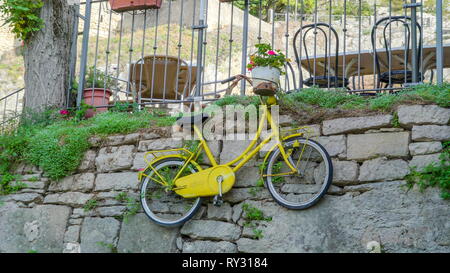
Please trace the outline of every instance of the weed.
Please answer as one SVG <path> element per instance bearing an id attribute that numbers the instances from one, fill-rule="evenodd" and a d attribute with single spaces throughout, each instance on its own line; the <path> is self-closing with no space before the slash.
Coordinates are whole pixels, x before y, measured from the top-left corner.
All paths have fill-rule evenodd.
<path id="1" fill-rule="evenodd" d="M 406 177 L 407 185 L 411 189 L 416 183 L 421 191 L 429 187 L 439 187 L 441 191 L 441 197 L 444 199 L 450 199 L 450 141 L 446 141 L 448 142 L 443 143 L 444 149 L 440 157 L 440 161 L 436 164 L 430 164 L 421 171 L 417 171 L 417 169 L 413 168 L 410 174 Z"/>
<path id="2" fill-rule="evenodd" d="M 29 178 L 28 181 L 31 182 L 35 182 L 39 181 L 39 177 L 34 176 L 34 177 Z"/>
<path id="3" fill-rule="evenodd" d="M 250 205 L 245 203 L 246 204 L 243 204 L 242 208 L 245 214 L 244 213 L 244 218 L 249 221 L 271 221 L 272 219 L 272 217 L 265 217 L 263 212 L 259 209 Z"/>
<path id="4" fill-rule="evenodd" d="M 256 187 L 251 187 L 248 191 L 248 193 L 254 197 L 256 197 L 258 192 L 262 190 L 261 187 L 255 186 Z"/>
<path id="5" fill-rule="evenodd" d="M 397 112 L 396 111 L 393 115 L 392 123 L 391 121 L 393 127 L 397 128 L 401 128 L 400 127 L 399 117 Z"/>
<path id="6" fill-rule="evenodd" d="M 87 212 L 93 210 L 98 207 L 98 201 L 95 199 L 90 199 L 84 206 L 83 208 L 85 212 Z"/>
<path id="7" fill-rule="evenodd" d="M 17 181 L 20 176 L 11 174 L 7 172 L 0 176 L 0 195 L 6 195 L 11 194 L 17 192 L 26 187 L 26 184 Z"/>
<path id="8" fill-rule="evenodd" d="M 129 217 L 135 215 L 136 215 L 140 208 L 140 205 L 139 200 L 135 199 L 136 198 L 129 197 L 127 193 L 123 192 L 115 196 L 115 199 L 123 203 L 126 203 L 126 209 L 121 218 L 125 223 L 128 223 Z"/>
<path id="9" fill-rule="evenodd" d="M 254 228 L 253 231 L 254 235 L 254 239 L 257 239 L 258 240 L 263 238 L 263 231 L 259 229 Z"/>
<path id="10" fill-rule="evenodd" d="M 116 253 L 118 252 L 117 248 L 114 244 L 103 242 L 99 241 L 101 242 L 96 242 L 97 245 L 110 249 L 112 253 Z"/>

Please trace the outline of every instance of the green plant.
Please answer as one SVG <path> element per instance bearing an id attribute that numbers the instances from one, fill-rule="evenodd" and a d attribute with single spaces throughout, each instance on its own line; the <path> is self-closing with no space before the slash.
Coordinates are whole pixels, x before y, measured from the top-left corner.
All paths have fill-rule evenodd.
<path id="1" fill-rule="evenodd" d="M 128 194 L 124 192 L 122 192 L 115 196 L 115 199 L 121 202 L 126 204 L 126 209 L 121 218 L 122 218 L 125 223 L 128 223 L 129 219 L 129 217 L 137 214 L 140 208 L 140 205 L 139 200 L 128 196 Z"/>
<path id="2" fill-rule="evenodd" d="M 396 111 L 393 115 L 392 123 L 391 121 L 393 127 L 397 128 L 401 128 L 400 127 L 399 117 L 397 112 Z"/>
<path id="3" fill-rule="evenodd" d="M 113 198 L 116 200 L 120 202 L 125 202 L 127 200 L 128 196 L 129 195 L 125 192 L 122 192 L 118 194 Z"/>
<path id="4" fill-rule="evenodd" d="M 96 242 L 96 244 L 102 247 L 104 247 L 111 250 L 112 253 L 116 253 L 118 252 L 117 247 L 113 244 L 100 241 L 101 242 Z"/>
<path id="5" fill-rule="evenodd" d="M 136 215 L 139 212 L 140 206 L 139 200 L 132 198 L 128 198 L 127 201 L 126 206 L 126 210 L 123 215 L 123 219 L 125 223 L 128 223 L 129 221 L 129 217 L 132 216 Z"/>
<path id="6" fill-rule="evenodd" d="M 12 33 L 16 34 L 16 37 L 26 42 L 31 38 L 34 33 L 42 29 L 44 25 L 43 20 L 39 17 L 40 10 L 43 6 L 43 0 L 3 0 L 0 5 L 0 13 L 3 13 L 5 20 L 5 24 L 9 24 L 11 28 Z"/>
<path id="7" fill-rule="evenodd" d="M 17 181 L 20 177 L 21 176 L 11 174 L 8 172 L 4 173 L 0 176 L 0 195 L 5 195 L 14 193 L 26 187 L 25 183 L 19 182 L 14 182 Z"/>
<path id="8" fill-rule="evenodd" d="M 37 176 L 33 177 L 32 177 L 27 180 L 30 182 L 35 182 L 39 181 L 39 177 L 35 177 Z"/>
<path id="9" fill-rule="evenodd" d="M 7 173 L 16 164 L 23 162 L 29 163 L 41 167 L 51 179 L 58 180 L 74 172 L 78 167 L 85 152 L 90 148 L 89 137 L 96 135 L 101 137 L 113 134 L 134 132 L 141 128 L 148 128 L 152 126 L 159 126 L 162 122 L 165 126 L 176 119 L 165 116 L 156 116 L 146 110 L 134 113 L 112 112 L 101 113 L 88 120 L 81 120 L 82 113 L 77 114 L 72 118 L 62 118 L 56 109 L 50 109 L 34 115 L 30 112 L 24 116 L 19 126 L 16 130 L 0 136 L 0 173 Z"/>
<path id="10" fill-rule="evenodd" d="M 243 212 L 245 213 L 244 216 L 245 219 L 249 221 L 271 221 L 272 219 L 272 217 L 265 217 L 263 212 L 261 210 L 246 203 L 242 205 Z"/>
<path id="11" fill-rule="evenodd" d="M 253 231 L 254 235 L 254 239 L 257 239 L 258 240 L 263 238 L 263 231 L 259 229 L 254 228 Z"/>
<path id="12" fill-rule="evenodd" d="M 440 161 L 434 164 L 432 163 L 428 165 L 421 171 L 417 171 L 417 169 L 413 168 L 410 174 L 406 178 L 407 184 L 410 188 L 417 184 L 422 191 L 429 187 L 439 187 L 441 191 L 441 197 L 444 199 L 450 199 L 450 141 L 446 141 L 448 142 L 443 143 L 443 151 L 440 156 Z"/>
<path id="13" fill-rule="evenodd" d="M 257 50 L 254 54 L 250 55 L 250 62 L 247 66 L 248 70 L 252 70 L 257 67 L 270 67 L 278 69 L 284 75 L 285 66 L 286 62 L 290 62 L 280 50 L 273 50 L 270 44 L 260 43 L 262 44 L 256 44 L 255 46 Z"/>
<path id="14" fill-rule="evenodd" d="M 244 214 L 244 219 L 246 220 L 244 224 L 245 227 L 248 227 L 253 229 L 254 239 L 259 239 L 263 238 L 263 231 L 259 229 L 257 229 L 257 225 L 254 221 L 264 221 L 268 222 L 272 221 L 272 217 L 266 217 L 262 211 L 261 210 L 246 203 L 245 202 L 242 206 L 242 207 Z"/>
<path id="15" fill-rule="evenodd" d="M 109 110 L 109 111 L 116 112 L 135 112 L 139 111 L 139 104 L 135 102 L 132 103 L 128 102 L 115 102 L 115 104 Z"/>
<path id="16" fill-rule="evenodd" d="M 90 199 L 83 207 L 84 211 L 87 212 L 93 210 L 98 207 L 98 201 L 95 199 Z"/>
<path id="17" fill-rule="evenodd" d="M 90 67 L 85 79 L 85 88 L 104 88 L 109 90 L 113 88 L 117 85 L 117 80 L 113 79 L 113 78 L 102 71 L 93 66 L 91 67 Z"/>
<path id="18" fill-rule="evenodd" d="M 86 102 L 81 102 L 81 104 L 79 108 L 74 112 L 74 115 L 73 115 L 76 120 L 80 121 L 86 118 L 86 114 L 88 111 L 89 110 L 93 110 L 95 113 L 96 109 L 96 108 L 92 106 L 85 103 Z"/>
<path id="19" fill-rule="evenodd" d="M 253 187 L 251 187 L 248 191 L 248 193 L 254 197 L 256 197 L 258 192 L 259 192 L 263 189 L 261 187 L 257 186 Z"/>
<path id="20" fill-rule="evenodd" d="M 222 107 L 228 105 L 242 105 L 244 106 L 253 105 L 257 107 L 261 104 L 260 100 L 258 96 L 244 96 L 234 95 L 230 95 L 222 98 L 214 102 L 214 106 L 215 105 Z"/>

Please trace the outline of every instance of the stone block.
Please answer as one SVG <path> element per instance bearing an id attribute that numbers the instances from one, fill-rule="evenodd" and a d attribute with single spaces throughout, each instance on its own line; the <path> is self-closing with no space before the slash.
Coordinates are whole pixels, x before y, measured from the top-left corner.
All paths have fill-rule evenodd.
<path id="1" fill-rule="evenodd" d="M 402 126 L 410 126 L 415 125 L 428 124 L 447 125 L 450 119 L 450 109 L 440 107 L 436 105 L 403 105 L 398 107 L 398 113 L 399 121 Z"/>
<path id="2" fill-rule="evenodd" d="M 403 160 L 399 159 L 393 160 L 388 160 L 384 157 L 380 157 L 372 160 L 365 161 L 360 168 L 359 181 L 384 181 L 391 180 L 402 179 L 410 173 L 409 167 L 407 162 Z"/>
<path id="3" fill-rule="evenodd" d="M 394 157 L 406 157 L 409 153 L 409 132 L 396 132 L 392 133 L 363 134 L 359 135 L 348 135 L 347 140 L 347 159 L 352 160 L 362 160 L 369 159 L 381 156 Z"/>
<path id="4" fill-rule="evenodd" d="M 81 245 L 80 243 L 82 253 L 109 253 L 113 252 L 115 247 L 117 243 L 120 226 L 120 222 L 113 218 L 98 218 L 88 217 L 84 219 L 83 224 L 81 230 L 80 239 Z"/>
<path id="5" fill-rule="evenodd" d="M 331 120 L 327 120 L 323 122 L 322 130 L 324 135 L 332 135 L 346 133 L 357 132 L 361 132 L 365 130 L 378 128 L 390 126 L 392 119 L 392 115 L 379 115 L 375 116 L 358 117 L 344 118 L 340 118 Z"/>
<path id="6" fill-rule="evenodd" d="M 419 155 L 436 153 L 441 151 L 442 149 L 442 143 L 437 141 L 438 142 L 417 142 L 409 144 L 409 146 L 410 154 L 414 156 L 415 155 Z"/>
<path id="7" fill-rule="evenodd" d="M 229 242 L 223 241 L 218 242 L 210 241 L 194 241 L 190 242 L 185 242 L 183 245 L 182 250 L 183 248 L 183 253 L 236 253 L 237 251 L 237 246 L 234 244 Z"/>
<path id="8" fill-rule="evenodd" d="M 424 125 L 422 126 L 413 126 L 412 131 L 412 140 L 415 141 L 446 141 L 450 140 L 450 126 L 428 125 Z"/>
<path id="9" fill-rule="evenodd" d="M 98 172 L 109 172 L 123 170 L 131 168 L 133 162 L 134 156 L 133 151 L 135 146 L 127 145 L 129 146 L 111 147 L 105 147 L 100 150 L 99 154 L 96 159 L 96 164 Z"/>
<path id="10" fill-rule="evenodd" d="M 107 191 L 114 190 L 119 191 L 132 189 L 133 190 L 137 190 L 139 187 L 139 183 L 137 173 L 133 172 L 123 172 L 121 173 L 98 174 L 96 179 L 95 186 L 95 191 Z"/>
<path id="11" fill-rule="evenodd" d="M 92 190 L 94 186 L 95 175 L 92 173 L 82 173 L 84 174 L 79 174 L 71 176 L 65 178 L 60 181 L 55 181 L 51 183 L 49 187 L 49 191 L 56 191 L 60 192 L 65 191 L 71 191 L 88 192 Z"/>
<path id="12" fill-rule="evenodd" d="M 210 220 L 193 220 L 188 222 L 183 226 L 181 230 L 181 234 L 188 236 L 195 239 L 201 239 L 224 240 L 236 240 L 240 237 L 241 233 L 240 227 L 234 224 Z"/>
<path id="13" fill-rule="evenodd" d="M 123 223 L 120 233 L 120 237 L 117 248 L 119 253 L 164 253 L 175 252 L 176 248 L 176 242 L 179 232 L 179 228 L 170 228 L 159 226 L 150 222 L 148 218 L 145 214 L 140 213 L 136 215 L 129 217 L 128 223 Z"/>

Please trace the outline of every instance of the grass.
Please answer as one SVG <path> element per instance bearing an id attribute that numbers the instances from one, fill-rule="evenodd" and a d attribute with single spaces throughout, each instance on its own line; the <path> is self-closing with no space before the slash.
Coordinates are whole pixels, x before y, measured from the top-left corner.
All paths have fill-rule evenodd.
<path id="1" fill-rule="evenodd" d="M 0 135 L 0 173 L 5 174 L 9 172 L 14 165 L 20 162 L 25 162 L 41 167 L 51 179 L 58 180 L 74 172 L 78 167 L 85 153 L 90 147 L 88 139 L 92 136 L 105 136 L 113 134 L 127 134 L 143 128 L 158 126 L 162 127 L 172 125 L 176 118 L 165 116 L 147 111 L 143 111 L 135 113 L 115 112 L 109 112 L 101 113 L 88 120 L 79 120 L 75 118 L 62 117 L 57 110 L 51 109 L 24 119 L 18 129 L 5 135 Z"/>
<path id="2" fill-rule="evenodd" d="M 349 94 L 345 91 L 339 89 L 329 91 L 322 89 L 314 88 L 304 89 L 300 92 L 293 93 L 282 96 L 281 104 L 290 107 L 297 107 L 304 108 L 310 106 L 317 106 L 323 108 L 334 109 L 338 108 L 347 110 L 364 109 L 388 112 L 393 110 L 395 106 L 403 103 L 407 104 L 414 103 L 434 103 L 443 107 L 450 107 L 450 84 L 446 83 L 441 86 L 423 84 L 402 91 L 395 94 L 381 94 L 374 97 L 364 97 L 354 94 Z"/>
<path id="3" fill-rule="evenodd" d="M 295 92 L 287 94 L 281 93 L 278 94 L 280 110 L 280 114 L 288 114 L 296 117 L 295 120 L 296 125 L 317 123 L 327 119 L 342 117 L 364 116 L 370 114 L 392 113 L 394 114 L 397 106 L 403 104 L 436 104 L 442 107 L 450 107 L 450 83 L 446 83 L 440 86 L 425 84 L 420 85 L 392 94 L 381 94 L 374 96 L 362 96 L 355 94 L 350 94 L 345 90 L 340 89 L 330 90 L 315 88 L 308 88 Z M 231 95 L 215 101 L 213 105 L 223 107 L 229 105 L 258 106 L 260 101 L 258 96 L 245 96 Z"/>
<path id="4" fill-rule="evenodd" d="M 343 89 L 329 90 L 314 88 L 307 88 L 295 93 L 285 94 L 279 94 L 280 98 L 279 103 L 282 108 L 287 108 L 297 110 L 309 110 L 315 107 L 328 109 L 359 110 L 364 109 L 368 110 L 388 112 L 393 110 L 398 104 L 431 103 L 444 107 L 450 107 L 450 83 L 446 83 L 441 86 L 424 84 L 413 87 L 394 94 L 382 94 L 372 97 L 364 97 L 354 94 L 350 94 Z M 222 106 L 240 104 L 245 106 L 250 105 L 258 106 L 260 104 L 258 96 L 245 96 L 231 95 L 218 100 L 214 104 L 218 106 Z"/>

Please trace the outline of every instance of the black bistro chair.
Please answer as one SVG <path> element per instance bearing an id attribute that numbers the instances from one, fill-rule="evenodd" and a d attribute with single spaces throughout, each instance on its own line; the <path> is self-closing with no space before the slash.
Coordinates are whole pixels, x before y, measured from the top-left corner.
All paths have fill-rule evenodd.
<path id="1" fill-rule="evenodd" d="M 413 79 L 413 72 L 407 68 L 409 61 L 411 37 L 411 32 L 410 25 L 412 27 L 411 18 L 407 16 L 392 16 L 382 18 L 376 22 L 372 29 L 371 38 L 375 60 L 377 76 L 377 88 L 381 88 L 381 83 L 385 84 L 384 88 L 393 87 L 394 84 L 400 84 L 411 83 Z M 400 23 L 404 27 L 406 35 L 401 35 L 405 38 L 405 43 L 404 69 L 389 69 L 389 63 L 390 65 L 392 60 L 391 45 L 392 36 L 387 37 L 387 33 L 389 26 L 394 23 Z M 387 63 L 383 64 L 380 61 L 380 54 L 376 48 L 376 35 L 378 27 L 383 24 L 384 23 L 382 42 L 384 42 L 385 51 L 387 58 Z M 416 26 L 419 31 L 419 43 L 418 41 L 419 48 L 416 56 L 418 61 L 421 55 L 422 35 L 421 26 L 416 22 Z M 423 75 L 418 71 L 418 79 L 423 80 Z M 389 71 L 382 72 L 380 65 L 383 65 L 385 70 Z"/>
<path id="2" fill-rule="evenodd" d="M 348 90 L 349 81 L 347 78 L 339 76 L 338 56 L 339 50 L 339 42 L 338 35 L 335 29 L 326 23 L 317 23 L 303 26 L 302 28 L 297 31 L 294 37 L 294 51 L 296 60 L 300 74 L 300 88 L 304 85 L 310 87 L 315 86 L 322 88 L 335 87 L 333 88 L 346 87 Z M 319 75 L 315 75 L 317 64 L 312 57 L 308 51 L 308 47 L 306 41 L 307 36 L 312 29 L 315 40 L 318 35 L 323 35 L 324 41 L 323 45 L 325 54 L 323 55 L 325 60 L 323 67 L 323 74 Z M 303 78 L 301 66 L 301 58 L 300 54 L 302 50 L 302 44 L 305 52 L 305 57 L 307 61 L 307 69 L 310 77 L 305 80 Z M 335 42 L 335 55 L 331 57 L 331 52 L 328 53 L 333 38 Z M 298 43 L 301 35 L 302 43 Z M 334 71 L 329 71 L 328 67 L 334 69 Z M 334 66 L 332 64 L 334 60 Z M 312 61 L 313 65 L 310 65 Z"/>

